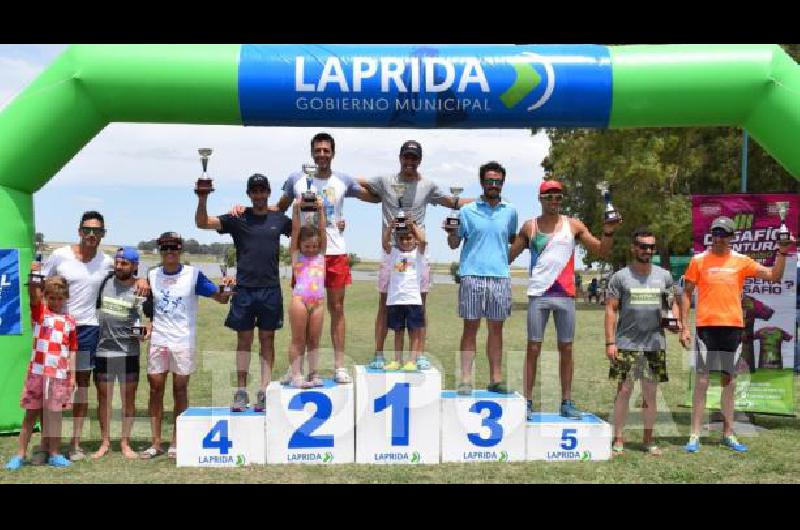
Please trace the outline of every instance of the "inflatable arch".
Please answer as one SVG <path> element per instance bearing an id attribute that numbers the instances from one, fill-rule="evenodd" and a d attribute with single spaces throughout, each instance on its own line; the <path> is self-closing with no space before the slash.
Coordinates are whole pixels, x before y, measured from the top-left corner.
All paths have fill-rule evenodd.
<path id="1" fill-rule="evenodd" d="M 610 128 L 685 126 L 740 126 L 747 131 L 794 176 L 800 176 L 800 68 L 778 45 L 691 45 L 606 47 L 586 45 L 504 46 L 200 45 L 72 45 L 0 114 L 0 249 L 18 249 L 23 279 L 32 255 L 34 228 L 32 195 L 110 122 L 145 122 L 206 124 L 347 126 L 351 127 L 476 128 L 585 127 Z M 0 431 L 17 429 L 22 415 L 17 405 L 32 341 L 25 288 L 21 290 L 22 335 L 0 335 Z"/>

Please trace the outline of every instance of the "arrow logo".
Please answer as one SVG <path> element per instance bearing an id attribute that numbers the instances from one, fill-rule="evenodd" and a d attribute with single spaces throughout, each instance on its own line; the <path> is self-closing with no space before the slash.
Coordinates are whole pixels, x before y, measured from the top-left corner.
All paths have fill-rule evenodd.
<path id="1" fill-rule="evenodd" d="M 506 108 L 510 109 L 517 105 L 535 89 L 541 81 L 541 78 L 531 64 L 527 63 L 517 63 L 512 65 L 516 73 L 516 78 L 514 83 L 499 98 Z"/>
<path id="2" fill-rule="evenodd" d="M 331 452 L 326 452 L 324 455 L 323 459 L 323 463 L 328 463 L 332 461 L 333 460 L 333 456 Z"/>
<path id="3" fill-rule="evenodd" d="M 583 452 L 581 456 L 581 461 L 586 461 L 590 460 L 591 456 L 591 452 L 587 450 Z"/>
<path id="4" fill-rule="evenodd" d="M 411 463 L 419 463 L 421 460 L 420 452 L 414 451 L 412 455 Z"/>
<path id="5" fill-rule="evenodd" d="M 508 456 L 507 451 L 503 450 L 500 455 L 499 460 L 499 462 L 505 462 L 508 460 Z"/>
<path id="6" fill-rule="evenodd" d="M 240 454 L 236 456 L 238 457 L 237 458 L 236 465 L 239 466 L 244 466 L 246 462 L 244 455 Z"/>

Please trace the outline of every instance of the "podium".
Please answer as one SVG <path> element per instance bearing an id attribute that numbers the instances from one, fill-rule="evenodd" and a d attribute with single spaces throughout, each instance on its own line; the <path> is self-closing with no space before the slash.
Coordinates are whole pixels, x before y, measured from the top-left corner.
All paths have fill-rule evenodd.
<path id="1" fill-rule="evenodd" d="M 269 427 L 266 433 L 267 463 L 274 464 L 288 463 L 307 464 L 324 464 L 353 463 L 355 458 L 354 417 L 354 392 L 352 384 L 339 385 L 330 379 L 324 379 L 324 386 L 311 389 L 296 389 L 273 381 L 267 389 L 266 410 L 266 423 Z"/>
<path id="2" fill-rule="evenodd" d="M 553 413 L 536 413 L 531 421 L 527 421 L 527 460 L 566 461 L 585 461 L 608 460 L 611 456 L 612 429 L 610 424 L 592 414 L 588 414 L 579 420 L 569 419 Z"/>
<path id="3" fill-rule="evenodd" d="M 413 372 L 373 370 L 363 366 L 356 366 L 356 462 L 371 464 L 434 464 L 440 461 L 440 416 L 441 373 L 435 368 Z"/>
<path id="4" fill-rule="evenodd" d="M 442 462 L 477 462 L 494 461 L 501 462 L 525 460 L 526 401 L 519 393 L 503 394 L 482 390 L 473 392 L 468 396 L 459 395 L 454 391 L 445 391 L 441 392 L 442 404 Z"/>
<path id="5" fill-rule="evenodd" d="M 265 430 L 265 413 L 257 413 L 252 409 L 242 412 L 233 412 L 227 407 L 212 408 L 192 407 L 184 411 L 177 419 L 177 467 L 234 467 L 252 464 L 262 464 L 266 463 Z"/>

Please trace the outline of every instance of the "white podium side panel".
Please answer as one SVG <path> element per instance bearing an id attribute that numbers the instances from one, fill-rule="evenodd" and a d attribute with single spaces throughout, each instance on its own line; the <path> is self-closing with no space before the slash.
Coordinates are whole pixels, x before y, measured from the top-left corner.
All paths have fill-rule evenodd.
<path id="1" fill-rule="evenodd" d="M 440 452 L 440 416 L 441 374 L 435 369 L 413 372 L 387 372 L 380 370 L 372 370 L 363 366 L 356 366 L 356 459 L 357 463 L 380 464 L 439 464 Z"/>
<path id="2" fill-rule="evenodd" d="M 580 420 L 571 420 L 554 413 L 537 413 L 533 420 L 527 422 L 527 460 L 570 461 L 608 460 L 611 456 L 611 447 L 612 429 L 610 424 L 591 414 L 586 416 Z"/>
<path id="3" fill-rule="evenodd" d="M 271 464 L 285 463 L 322 464 L 353 463 L 355 458 L 354 419 L 354 392 L 352 384 L 340 385 L 329 379 L 325 379 L 323 387 L 311 389 L 296 389 L 273 382 L 268 386 L 266 408 L 267 416 L 267 462 Z"/>
<path id="4" fill-rule="evenodd" d="M 505 395 L 482 390 L 473 392 L 471 396 L 460 396 L 454 391 L 442 391 L 442 462 L 523 461 L 525 456 L 526 402 L 519 393 Z"/>
<path id="5" fill-rule="evenodd" d="M 234 414 L 228 407 L 212 408 L 204 408 L 192 407 L 183 412 L 177 419 L 177 467 L 233 467 L 251 464 L 266 464 L 266 450 L 264 437 L 265 423 L 265 413 L 255 413 L 252 409 Z"/>

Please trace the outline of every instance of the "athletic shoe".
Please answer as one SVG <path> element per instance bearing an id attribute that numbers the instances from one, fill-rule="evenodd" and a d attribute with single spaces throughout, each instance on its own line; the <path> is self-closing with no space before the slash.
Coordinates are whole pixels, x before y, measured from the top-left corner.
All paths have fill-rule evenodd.
<path id="1" fill-rule="evenodd" d="M 458 385 L 457 390 L 457 395 L 467 396 L 471 396 L 473 391 L 473 385 L 468 382 L 463 382 Z"/>
<path id="2" fill-rule="evenodd" d="M 66 459 L 63 455 L 57 454 L 49 457 L 48 461 L 48 465 L 55 467 L 62 468 L 69 467 L 71 464 L 70 460 Z"/>
<path id="3" fill-rule="evenodd" d="M 24 465 L 24 458 L 17 455 L 15 455 L 10 458 L 5 467 L 5 469 L 10 470 L 16 470 Z"/>
<path id="4" fill-rule="evenodd" d="M 533 407 L 533 403 L 532 399 L 527 401 L 526 412 L 526 417 L 527 421 L 534 421 L 534 415 L 535 413 Z"/>
<path id="5" fill-rule="evenodd" d="M 405 371 L 410 372 L 414 372 L 418 370 L 417 364 L 415 362 L 409 361 L 402 366 L 402 370 Z"/>
<path id="6" fill-rule="evenodd" d="M 560 415 L 567 418 L 572 419 L 581 419 L 585 414 L 583 411 L 579 410 L 575 404 L 572 400 L 563 400 L 560 407 Z"/>
<path id="7" fill-rule="evenodd" d="M 509 394 L 512 392 L 508 388 L 505 382 L 501 381 L 500 382 L 492 383 L 487 386 L 487 391 L 502 394 Z"/>
<path id="8" fill-rule="evenodd" d="M 395 371 L 400 370 L 401 366 L 401 364 L 397 361 L 392 361 L 383 368 L 386 371 Z"/>
<path id="9" fill-rule="evenodd" d="M 254 408 L 255 412 L 262 412 L 265 410 L 266 394 L 262 389 L 257 392 L 257 400 L 256 404 Z"/>
<path id="10" fill-rule="evenodd" d="M 385 358 L 381 355 L 376 353 L 375 357 L 373 359 L 368 366 L 370 369 L 381 370 L 385 369 Z"/>
<path id="11" fill-rule="evenodd" d="M 700 441 L 698 435 L 691 435 L 688 442 L 685 446 L 685 450 L 690 453 L 697 453 L 700 449 Z"/>
<path id="12" fill-rule="evenodd" d="M 248 407 L 249 399 L 248 393 L 244 390 L 238 390 L 234 393 L 233 404 L 230 409 L 234 412 L 241 412 L 245 411 Z"/>
<path id="13" fill-rule="evenodd" d="M 334 376 L 334 381 L 338 384 L 348 384 L 352 383 L 352 379 L 348 372 L 346 368 L 336 368 Z"/>
<path id="14" fill-rule="evenodd" d="M 423 356 L 419 356 L 417 359 L 416 363 L 417 369 L 422 370 L 426 370 L 431 368 L 431 364 L 427 357 Z"/>
<path id="15" fill-rule="evenodd" d="M 725 446 L 736 452 L 748 452 L 748 446 L 739 442 L 735 435 L 724 436 L 722 442 L 724 446 Z"/>
<path id="16" fill-rule="evenodd" d="M 284 375 L 280 380 L 280 384 L 284 386 L 288 386 L 292 384 L 293 377 L 290 368 L 288 368 L 286 373 Z M 301 369 L 301 373 L 302 375 L 302 371 Z"/>
<path id="17" fill-rule="evenodd" d="M 86 456 L 82 448 L 79 447 L 75 448 L 71 448 L 69 451 L 69 460 L 73 462 L 84 460 Z M 47 462 L 49 463 L 50 458 Z"/>

